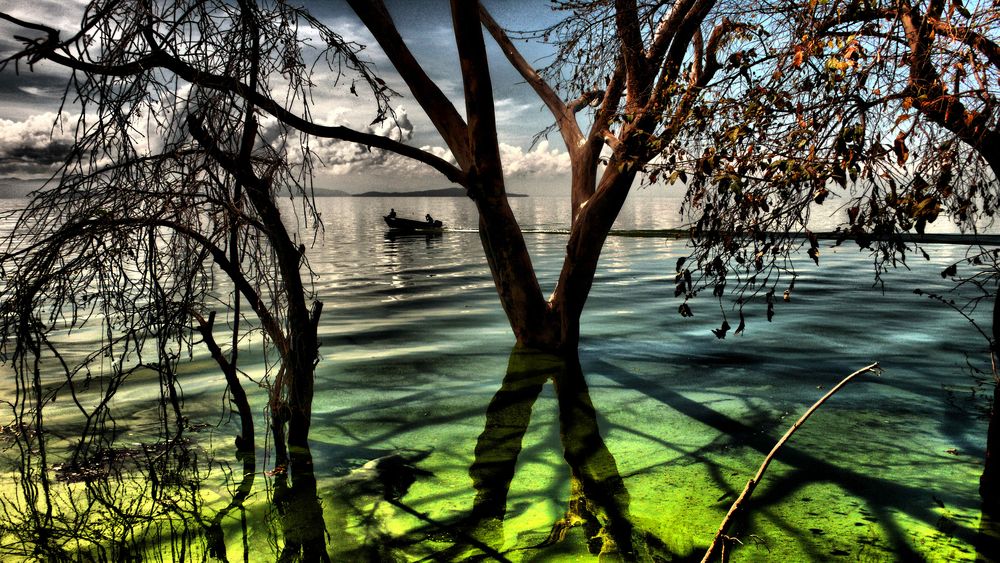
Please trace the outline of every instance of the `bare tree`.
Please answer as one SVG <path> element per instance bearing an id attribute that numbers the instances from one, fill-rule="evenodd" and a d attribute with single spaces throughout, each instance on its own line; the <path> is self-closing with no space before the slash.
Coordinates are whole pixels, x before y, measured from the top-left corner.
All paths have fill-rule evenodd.
<path id="1" fill-rule="evenodd" d="M 349 42 L 304 11 L 282 2 L 193 0 L 163 3 L 140 0 L 95 0 L 85 9 L 79 30 L 67 36 L 47 26 L 0 13 L 1 18 L 39 36 L 23 39 L 24 49 L 3 60 L 1 69 L 18 70 L 46 59 L 71 71 L 64 107 L 80 111 L 74 126 L 76 142 L 55 178 L 22 209 L 0 255 L 0 357 L 18 373 L 15 413 L 28 440 L 45 441 L 44 408 L 58 396 L 74 403 L 83 430 L 66 463 L 81 468 L 114 448 L 115 424 L 110 403 L 129 383 L 159 379 L 163 435 L 176 441 L 188 424 L 178 366 L 197 349 L 208 351 L 221 370 L 242 429 L 235 443 L 248 473 L 255 471 L 254 410 L 244 384 L 266 387 L 277 464 L 303 475 L 307 488 L 311 466 L 308 445 L 314 369 L 319 359 L 317 325 L 322 306 L 309 287 L 307 240 L 321 226 L 310 195 L 313 158 L 306 134 L 287 125 L 308 120 L 315 72 L 330 73 L 347 90 L 367 89 L 378 104 L 378 119 L 387 115 L 388 90 L 358 55 L 361 46 Z M 264 342 L 266 373 L 257 381 L 241 371 L 238 350 L 253 338 Z M 61 337 L 76 330 L 100 330 L 100 347 L 81 356 L 65 349 Z M 354 136 L 375 146 L 393 141 L 360 132 Z M 318 33 L 319 45 L 307 42 L 306 31 Z M 280 114 L 282 121 L 266 122 L 267 115 Z M 217 322 L 218 312 L 226 312 L 227 323 Z"/>

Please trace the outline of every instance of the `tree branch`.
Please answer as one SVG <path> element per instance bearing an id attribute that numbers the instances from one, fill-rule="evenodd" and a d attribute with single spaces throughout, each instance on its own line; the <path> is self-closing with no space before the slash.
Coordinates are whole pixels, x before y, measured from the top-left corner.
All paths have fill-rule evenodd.
<path id="1" fill-rule="evenodd" d="M 638 10 L 635 0 L 615 0 L 615 19 L 621 55 L 626 71 L 626 101 L 627 111 L 633 111 L 643 106 L 649 93 L 646 75 L 649 69 L 644 53 L 638 17 Z"/>
<path id="2" fill-rule="evenodd" d="M 765 471 L 780 449 L 790 438 L 823 403 L 859 375 L 869 372 L 879 372 L 880 365 L 876 362 L 852 373 L 843 379 L 827 393 L 817 401 L 794 423 L 778 441 L 763 461 L 756 474 L 747 484 L 724 518 L 713 540 L 703 558 L 701 563 L 708 563 L 716 551 L 726 538 L 725 534 L 738 512 L 749 499 L 755 488 L 760 482 Z"/>
<path id="3" fill-rule="evenodd" d="M 458 49 L 463 80 L 468 128 L 468 143 L 471 147 L 474 161 L 471 167 L 479 175 L 490 178 L 502 178 L 502 167 L 499 151 L 492 84 L 481 24 L 479 3 L 468 0 L 452 0 L 451 7 L 456 44 Z M 475 190 L 485 186 L 477 185 Z"/>
<path id="4" fill-rule="evenodd" d="M 575 117 L 576 108 L 581 107 L 591 99 L 597 93 L 590 93 L 569 105 L 565 104 L 555 91 L 523 57 L 500 25 L 494 20 L 485 7 L 480 6 L 480 20 L 500 47 L 510 63 L 533 89 L 552 114 L 558 126 L 559 131 L 567 148 L 571 152 L 577 151 L 579 146 L 583 141 L 583 136 Z"/>
<path id="5" fill-rule="evenodd" d="M 466 170 L 473 164 L 472 153 L 466 133 L 466 124 L 454 106 L 435 83 L 431 80 L 403 41 L 382 0 L 347 0 L 349 4 L 375 38 L 406 83 L 414 97 L 430 118 L 455 157 L 461 169 Z"/>

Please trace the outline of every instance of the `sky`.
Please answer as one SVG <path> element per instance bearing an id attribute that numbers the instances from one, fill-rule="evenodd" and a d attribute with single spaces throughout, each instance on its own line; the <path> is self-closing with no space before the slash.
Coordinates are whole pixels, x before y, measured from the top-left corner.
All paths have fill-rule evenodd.
<path id="1" fill-rule="evenodd" d="M 71 125 L 75 108 L 70 104 L 58 113 L 68 74 L 53 64 L 39 63 L 32 70 L 10 66 L 0 73 L 0 180 L 47 178 L 72 141 L 72 127 L 53 127 L 54 123 Z M 503 162 L 510 190 L 531 193 L 549 193 L 553 190 L 566 193 L 569 161 L 558 133 L 532 146 L 532 137 L 551 123 L 551 118 L 531 89 L 525 85 L 487 34 Z M 319 140 L 313 146 L 326 164 L 317 170 L 315 186 L 349 191 L 422 189 L 448 186 L 448 181 L 426 166 L 399 157 L 379 154 L 351 144 Z M 343 1 L 304 2 L 305 7 L 343 37 L 367 46 L 364 55 L 393 89 L 402 94 L 390 101 L 395 111 L 395 122 L 370 126 L 370 130 L 443 155 L 448 154 L 441 139 L 371 36 Z M 429 74 L 463 114 L 460 73 L 447 0 L 387 0 L 387 4 L 405 40 Z M 342 85 L 338 88 L 320 82 L 312 115 L 325 124 L 347 125 L 359 129 L 369 128 L 375 111 L 352 96 Z M 0 10 L 26 20 L 43 22 L 70 35 L 77 29 L 85 1 L 73 0 L 0 0 Z M 556 19 L 545 2 L 522 0 L 486 0 L 485 4 L 504 27 L 523 30 L 536 29 Z M 0 21 L 0 58 L 7 57 L 19 47 L 13 35 L 39 35 Z M 528 60 L 544 66 L 547 47 L 521 43 Z"/>

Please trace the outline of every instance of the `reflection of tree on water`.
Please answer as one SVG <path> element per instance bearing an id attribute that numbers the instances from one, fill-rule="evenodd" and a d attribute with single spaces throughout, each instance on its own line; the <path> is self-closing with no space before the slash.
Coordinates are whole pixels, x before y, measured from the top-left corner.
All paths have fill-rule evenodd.
<path id="1" fill-rule="evenodd" d="M 20 455 L 15 459 L 17 494 L 7 489 L 0 500 L 3 517 L 0 557 L 36 558 L 47 561 L 183 561 L 192 560 L 249 561 L 264 557 L 284 561 L 328 561 L 325 525 L 309 451 L 292 453 L 288 471 L 275 474 L 272 491 L 274 526 L 269 535 L 275 557 L 254 550 L 249 542 L 254 530 L 268 523 L 248 517 L 245 505 L 255 484 L 255 464 L 252 457 L 243 456 L 238 470 L 208 456 L 187 439 L 169 439 L 127 448 L 108 448 L 95 458 L 53 465 L 37 418 L 35 426 L 5 433 L 3 439 Z M 231 501 L 217 512 L 206 506 L 205 499 L 215 495 L 212 488 L 231 483 Z M 243 549 L 233 553 L 234 538 Z"/>
<path id="2" fill-rule="evenodd" d="M 275 475 L 272 500 L 279 515 L 284 536 L 284 545 L 277 558 L 278 562 L 303 561 L 330 561 L 326 544 L 326 534 L 322 508 L 319 502 L 311 452 L 307 449 L 290 452 L 289 470 Z"/>
<path id="3" fill-rule="evenodd" d="M 34 424 L 5 435 L 3 440 L 12 442 L 18 456 L 10 460 L 18 467 L 15 479 L 17 490 L 5 489 L 1 502 L 4 517 L 2 550 L 0 556 L 31 557 L 48 561 L 119 561 L 144 560 L 157 553 L 169 561 L 170 554 L 191 553 L 202 545 L 202 500 L 198 492 L 199 456 L 186 440 L 171 439 L 127 448 L 107 448 L 90 456 L 66 456 L 69 461 L 52 465 L 49 450 L 41 417 L 35 417 Z"/>
<path id="4" fill-rule="evenodd" d="M 533 406 L 547 381 L 553 381 L 559 408 L 559 433 L 564 457 L 570 468 L 570 496 L 565 514 L 555 522 L 547 538 L 539 544 L 527 549 L 544 548 L 566 540 L 573 528 L 581 527 L 590 553 L 631 560 L 649 557 L 647 551 L 660 543 L 646 533 L 639 543 L 629 510 L 630 499 L 614 458 L 603 441 L 578 357 L 561 357 L 516 347 L 511 354 L 505 379 L 487 409 L 485 427 L 477 442 L 475 460 L 469 470 L 476 493 L 471 515 L 472 535 L 498 550 L 503 543 L 503 524 L 506 514 L 507 498 L 524 437 L 528 429 Z M 454 556 L 464 547 L 475 550 L 473 545 L 462 546 L 462 541 L 448 552 Z"/>

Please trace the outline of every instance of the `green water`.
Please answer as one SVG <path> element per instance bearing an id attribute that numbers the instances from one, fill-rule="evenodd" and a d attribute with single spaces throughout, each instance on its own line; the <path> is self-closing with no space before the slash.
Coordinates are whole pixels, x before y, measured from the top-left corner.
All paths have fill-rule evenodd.
<path id="1" fill-rule="evenodd" d="M 270 458 L 260 455 L 253 476 L 243 476 L 231 445 L 238 423 L 220 416 L 222 379 L 202 350 L 181 377 L 192 428 L 183 455 L 141 449 L 155 432 L 157 381 L 136 377 L 115 400 L 117 440 L 139 458 L 157 462 L 176 481 L 153 484 L 140 462 L 91 483 L 58 481 L 53 468 L 80 421 L 65 400 L 46 406 L 51 433 L 48 465 L 58 541 L 66 554 L 95 553 L 109 561 L 138 550 L 151 560 L 212 560 L 219 556 L 219 529 L 230 561 L 275 561 L 288 540 L 323 529 L 332 560 L 472 560 L 555 561 L 596 560 L 601 536 L 632 547 L 638 559 L 700 557 L 726 511 L 776 440 L 805 409 L 845 375 L 876 360 L 885 368 L 881 376 L 863 376 L 829 401 L 794 437 L 757 488 L 749 519 L 733 531 L 744 544 L 732 553 L 735 561 L 912 560 L 974 560 L 980 523 L 977 490 L 985 433 L 986 390 L 966 363 L 985 369 L 985 344 L 964 319 L 912 290 L 947 291 L 938 272 L 962 251 L 942 244 L 928 247 L 934 260 L 889 276 L 885 292 L 873 287 L 868 257 L 851 248 L 824 248 L 819 269 L 804 257 L 790 302 L 779 302 L 774 322 L 766 322 L 764 304 L 748 308 L 746 334 L 719 340 L 710 333 L 732 309 L 706 297 L 693 301 L 694 318 L 679 317 L 671 277 L 685 241 L 668 238 L 613 237 L 607 245 L 585 317 L 579 364 L 564 365 L 510 348 L 514 344 L 483 261 L 470 202 L 462 199 L 321 199 L 326 228 L 309 254 L 317 293 L 325 303 L 311 438 L 318 505 L 307 498 L 274 504 L 284 489 Z M 551 232 L 568 212 L 560 199 L 526 198 L 512 202 L 527 234 L 543 287 L 553 285 L 566 236 Z M 30 559 L 39 528 L 32 526 L 17 468 L 39 459 L 8 448 L 7 513 L 18 513 L 3 530 L 2 553 Z M 397 500 L 367 486 L 364 463 L 396 453 L 411 461 L 413 479 Z M 451 229 L 438 236 L 390 237 L 377 220 L 390 207 L 411 217 L 430 211 Z M 677 227 L 671 200 L 634 201 L 616 227 L 626 230 Z M 242 356 L 247 374 L 261 376 L 264 361 L 251 341 Z M 83 353 L 97 336 L 84 332 L 67 341 Z M 249 495 L 240 507 L 226 508 L 250 478 Z M 266 398 L 258 391 L 251 398 L 260 424 Z M 117 544 L 127 547 L 96 552 L 92 543 Z M 560 527 L 569 510 L 576 526 Z"/>

